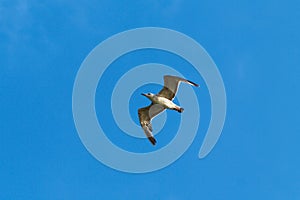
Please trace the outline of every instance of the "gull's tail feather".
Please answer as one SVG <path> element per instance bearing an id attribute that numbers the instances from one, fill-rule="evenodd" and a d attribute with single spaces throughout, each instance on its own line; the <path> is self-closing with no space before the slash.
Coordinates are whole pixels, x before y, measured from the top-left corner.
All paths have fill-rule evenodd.
<path id="1" fill-rule="evenodd" d="M 180 113 L 182 113 L 184 110 L 185 109 L 180 107 L 176 107 L 172 109 L 175 110 Z"/>
<path id="2" fill-rule="evenodd" d="M 184 108 L 180 108 L 178 112 L 181 113 L 184 111 Z"/>

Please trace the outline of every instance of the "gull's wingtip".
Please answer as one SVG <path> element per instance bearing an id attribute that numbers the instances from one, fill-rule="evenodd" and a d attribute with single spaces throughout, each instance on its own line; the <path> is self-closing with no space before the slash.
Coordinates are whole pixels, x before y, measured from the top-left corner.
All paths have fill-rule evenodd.
<path id="1" fill-rule="evenodd" d="M 199 87 L 199 85 L 191 81 L 187 80 L 190 84 L 194 86 Z"/>
<path id="2" fill-rule="evenodd" d="M 164 78 L 173 78 L 177 80 L 178 81 L 188 82 L 190 84 L 196 87 L 199 87 L 199 85 L 189 80 L 187 80 L 183 78 L 177 76 L 169 75 L 164 75 Z"/>
<path id="3" fill-rule="evenodd" d="M 153 144 L 151 145 L 156 145 L 156 139 L 153 137 L 148 137 L 149 141 Z"/>

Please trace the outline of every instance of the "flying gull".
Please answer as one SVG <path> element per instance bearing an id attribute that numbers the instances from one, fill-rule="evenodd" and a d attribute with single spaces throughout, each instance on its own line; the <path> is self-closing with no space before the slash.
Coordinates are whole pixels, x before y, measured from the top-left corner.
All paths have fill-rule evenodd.
<path id="1" fill-rule="evenodd" d="M 164 77 L 164 86 L 162 90 L 157 94 L 148 93 L 146 94 L 142 94 L 152 101 L 152 102 L 149 106 L 138 109 L 139 120 L 142 127 L 144 131 L 150 142 L 154 145 L 156 144 L 156 141 L 152 134 L 152 127 L 151 120 L 160 113 L 166 109 L 176 110 L 180 113 L 182 113 L 184 109 L 172 102 L 176 94 L 180 82 L 184 82 L 194 86 L 198 87 L 199 85 L 188 80 L 179 77 L 167 75 L 165 76 Z"/>

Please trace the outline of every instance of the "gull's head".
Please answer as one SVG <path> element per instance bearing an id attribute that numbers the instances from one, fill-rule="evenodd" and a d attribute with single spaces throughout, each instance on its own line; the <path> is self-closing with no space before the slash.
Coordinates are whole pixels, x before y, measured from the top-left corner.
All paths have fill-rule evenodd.
<path id="1" fill-rule="evenodd" d="M 156 94 L 148 93 L 143 93 L 140 95 L 142 95 L 150 99 L 152 99 L 155 95 Z"/>

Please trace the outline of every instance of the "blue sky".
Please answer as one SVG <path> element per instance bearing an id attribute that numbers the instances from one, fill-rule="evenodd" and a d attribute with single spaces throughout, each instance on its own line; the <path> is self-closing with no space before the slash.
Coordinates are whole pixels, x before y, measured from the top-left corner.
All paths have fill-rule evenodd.
<path id="1" fill-rule="evenodd" d="M 218 1 L 185 1 L 181 0 L 157 1 L 40 1 L 0 1 L 0 164 L 0 199 L 189 199 L 300 199 L 299 122 L 300 99 L 298 82 L 300 77 L 300 20 L 300 5 L 299 1 Z M 72 91 L 75 78 L 82 61 L 92 49 L 102 41 L 112 35 L 125 30 L 145 26 L 165 27 L 179 31 L 192 37 L 206 49 L 217 65 L 221 73 L 226 87 L 228 106 L 226 122 L 221 138 L 209 156 L 202 160 L 197 157 L 198 151 L 208 124 L 209 114 L 209 104 L 207 91 L 204 85 L 197 96 L 203 104 L 203 121 L 196 139 L 184 155 L 173 164 L 161 170 L 146 174 L 127 174 L 110 169 L 92 157 L 82 144 L 75 128 L 72 115 Z M 118 63 L 128 63 L 126 70 L 135 64 L 152 61 L 178 65 L 182 62 L 169 55 L 153 51 L 143 52 L 137 61 L 135 55 Z M 112 122 L 108 120 L 104 126 L 112 126 L 112 140 L 132 150 L 145 151 L 140 143 L 134 141 L 135 146 L 130 146 L 129 139 L 123 145 L 123 137 L 115 137 L 114 133 L 120 134 Z M 200 76 L 191 75 L 192 80 L 204 84 Z M 151 85 L 140 89 L 157 91 L 158 87 Z M 160 135 L 162 141 L 168 141 L 168 135 Z M 131 115 L 135 116 L 135 108 L 130 107 Z M 167 112 L 175 119 L 176 113 Z M 152 147 L 144 145 L 147 151 Z M 149 103 L 145 98 L 140 102 Z"/>

